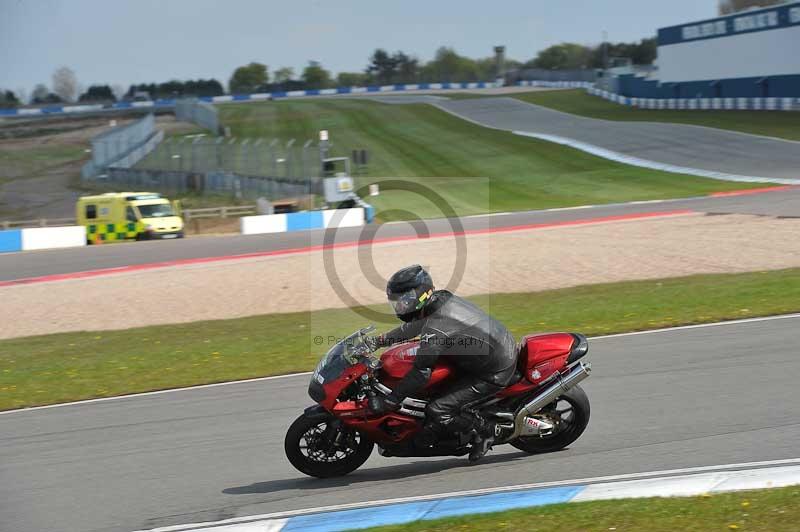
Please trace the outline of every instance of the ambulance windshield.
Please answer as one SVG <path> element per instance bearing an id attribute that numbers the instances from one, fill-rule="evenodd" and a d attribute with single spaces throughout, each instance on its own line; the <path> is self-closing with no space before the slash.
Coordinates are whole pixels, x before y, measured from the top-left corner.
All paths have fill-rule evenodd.
<path id="1" fill-rule="evenodd" d="M 139 205 L 137 206 L 142 218 L 153 218 L 175 216 L 172 207 L 169 203 L 161 203 L 159 204 L 153 204 Z"/>

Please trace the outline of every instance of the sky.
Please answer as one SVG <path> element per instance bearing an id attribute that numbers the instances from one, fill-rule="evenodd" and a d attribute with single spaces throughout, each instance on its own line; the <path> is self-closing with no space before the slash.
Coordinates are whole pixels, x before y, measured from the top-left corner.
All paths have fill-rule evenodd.
<path id="1" fill-rule="evenodd" d="M 127 88 L 131 83 L 160 82 L 175 79 L 215 78 L 226 84 L 235 67 L 255 61 L 268 65 L 270 72 L 287 65 L 299 72 L 312 59 L 334 72 L 363 70 L 373 49 L 380 47 L 392 51 L 401 50 L 424 61 L 431 59 L 439 45 L 453 46 L 460 54 L 475 58 L 491 56 L 493 45 L 506 45 L 507 57 L 524 61 L 534 57 L 542 48 L 565 41 L 593 44 L 601 42 L 603 30 L 613 42 L 637 40 L 655 35 L 657 28 L 716 16 L 717 0 L 510 0 L 494 2 L 471 0 L 280 0 L 0 0 L 0 87 L 17 91 L 22 87 L 30 93 L 37 82 L 50 85 L 53 71 L 62 65 L 73 69 L 83 87 L 98 83 L 119 84 Z"/>

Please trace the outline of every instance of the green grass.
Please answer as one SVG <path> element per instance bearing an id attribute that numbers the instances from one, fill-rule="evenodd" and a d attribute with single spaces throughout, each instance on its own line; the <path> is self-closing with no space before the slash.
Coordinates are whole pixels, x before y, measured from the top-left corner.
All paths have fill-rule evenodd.
<path id="1" fill-rule="evenodd" d="M 678 123 L 710 127 L 800 141 L 800 113 L 777 111 L 690 110 L 660 110 L 640 109 L 611 102 L 597 96 L 590 95 L 581 89 L 571 90 L 541 91 L 514 94 L 512 97 L 531 103 L 573 114 L 594 118 L 618 121 L 637 121 Z"/>
<path id="2" fill-rule="evenodd" d="M 496 513 L 472 515 L 428 521 L 419 521 L 404 525 L 379 527 L 367 529 L 376 532 L 407 532 L 428 531 L 432 532 L 469 531 L 591 532 L 622 531 L 673 532 L 750 531 L 789 532 L 800 530 L 800 485 L 781 488 L 725 493 L 695 497 L 630 499 L 559 504 Z"/>
<path id="3" fill-rule="evenodd" d="M 88 157 L 83 148 L 73 145 L 44 145 L 33 147 L 21 148 L 11 145 L 0 144 L 0 180 L 10 180 L 29 177 L 41 177 L 44 172 L 50 172 L 55 168 L 70 162 L 79 161 Z"/>
<path id="4" fill-rule="evenodd" d="M 280 314 L 115 331 L 70 333 L 22 338 L 0 341 L 0 409 L 14 408 L 301 371 L 312 369 L 326 348 L 315 343 L 314 336 L 341 336 L 367 324 L 365 319 L 349 308 L 305 313 Z M 707 275 L 671 279 L 595 285 L 533 293 L 489 295 L 471 298 L 508 326 L 516 337 L 535 331 L 572 330 L 595 335 L 800 311 L 800 269 L 787 270 L 741 274 Z M 392 325 L 379 323 L 379 330 L 387 330 Z"/>
<path id="5" fill-rule="evenodd" d="M 364 185 L 387 177 L 399 177 L 433 188 L 460 215 L 569 206 L 638 200 L 694 196 L 722 190 L 746 188 L 751 185 L 667 173 L 619 164 L 563 146 L 474 125 L 425 104 L 391 105 L 357 99 L 315 99 L 220 106 L 221 119 L 237 138 L 296 139 L 298 143 L 317 138 L 319 130 L 328 129 L 334 146 L 331 155 L 348 156 L 352 149 L 368 149 L 370 160 L 366 175 L 358 180 Z M 416 193 L 394 193 L 369 198 L 379 211 L 394 208 L 409 210 L 423 218 L 443 216 L 436 203 Z M 409 213 L 388 213 L 380 218 L 384 220 L 411 218 Z"/>

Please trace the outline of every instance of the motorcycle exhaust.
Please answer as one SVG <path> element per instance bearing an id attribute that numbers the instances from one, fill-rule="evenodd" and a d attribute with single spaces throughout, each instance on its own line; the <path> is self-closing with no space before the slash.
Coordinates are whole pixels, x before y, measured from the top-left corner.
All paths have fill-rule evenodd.
<path id="1" fill-rule="evenodd" d="M 581 362 L 571 367 L 566 373 L 559 375 L 554 383 L 550 385 L 538 395 L 519 409 L 515 415 L 514 428 L 514 432 L 504 441 L 509 441 L 519 437 L 522 432 L 525 425 L 525 418 L 536 413 L 544 407 L 551 403 L 559 396 L 563 394 L 588 377 L 591 371 L 591 364 Z"/>

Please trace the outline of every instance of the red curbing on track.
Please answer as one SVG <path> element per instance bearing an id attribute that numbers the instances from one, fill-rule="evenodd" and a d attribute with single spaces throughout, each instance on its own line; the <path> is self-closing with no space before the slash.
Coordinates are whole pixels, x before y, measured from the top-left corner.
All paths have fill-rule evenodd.
<path id="1" fill-rule="evenodd" d="M 134 272 L 161 268 L 228 261 L 305 253 L 330 249 L 356 247 L 365 245 L 397 242 L 421 239 L 512 232 L 560 227 L 581 226 L 623 221 L 646 219 L 695 214 L 693 210 L 675 210 L 649 213 L 635 213 L 558 222 L 540 223 L 462 231 L 458 232 L 449 231 L 422 236 L 413 235 L 344 242 L 327 245 L 318 245 L 281 250 L 258 252 L 235 255 L 185 259 L 76 272 L 0 281 L 0 288 L 21 285 L 96 277 L 113 274 Z"/>
<path id="2" fill-rule="evenodd" d="M 718 197 L 741 196 L 758 194 L 770 192 L 775 192 L 798 188 L 798 185 L 785 185 L 781 186 L 764 187 L 749 189 L 718 192 L 710 194 L 710 197 Z"/>

